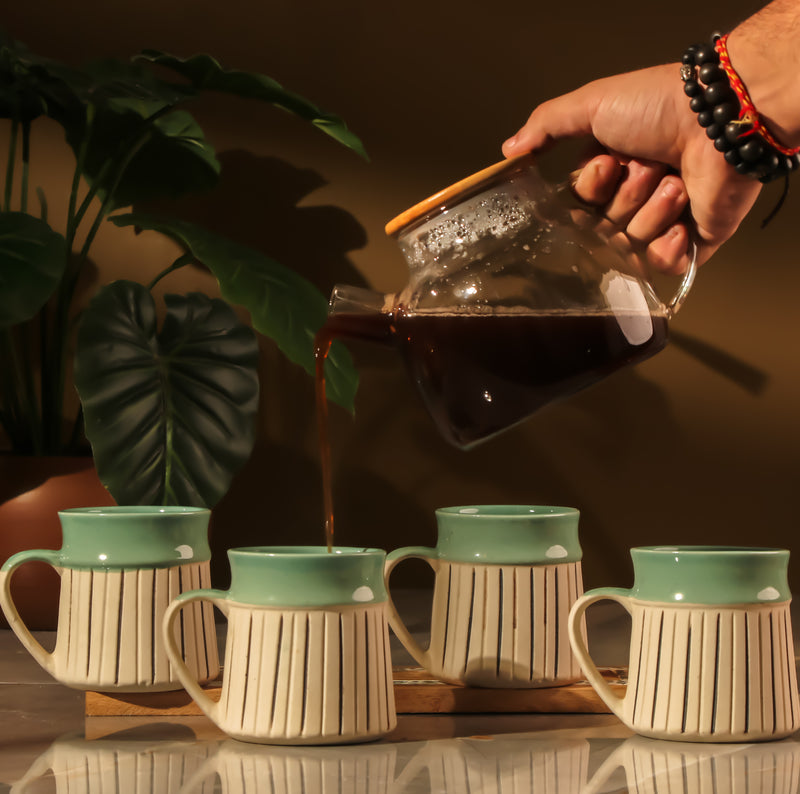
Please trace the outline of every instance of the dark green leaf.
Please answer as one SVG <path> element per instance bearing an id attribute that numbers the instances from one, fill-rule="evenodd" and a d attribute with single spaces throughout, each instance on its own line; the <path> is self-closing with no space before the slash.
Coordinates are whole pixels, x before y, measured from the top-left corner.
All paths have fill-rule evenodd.
<path id="1" fill-rule="evenodd" d="M 227 491 L 233 476 L 250 455 L 255 438 L 255 419 L 258 402 L 258 345 L 252 330 L 241 323 L 226 302 L 199 294 L 166 297 L 167 313 L 160 333 L 157 329 L 156 310 L 151 294 L 140 284 L 119 280 L 101 289 L 84 313 L 79 326 L 74 376 L 83 407 L 87 433 L 101 480 L 120 504 L 169 504 L 213 506 Z"/>
<path id="2" fill-rule="evenodd" d="M 303 97 L 284 88 L 271 78 L 261 74 L 223 68 L 215 59 L 206 54 L 200 54 L 184 59 L 157 50 L 149 49 L 143 51 L 138 57 L 149 62 L 171 69 L 187 79 L 197 91 L 215 91 L 250 99 L 260 100 L 282 108 L 311 123 L 336 140 L 366 158 L 366 152 L 360 139 L 350 131 L 340 117 L 323 111 Z"/>
<path id="3" fill-rule="evenodd" d="M 81 97 L 85 95 L 88 82 L 84 75 L 51 59 L 41 57 L 32 53 L 22 44 L 3 36 L 0 40 L 0 118 L 10 118 L 28 122 L 41 115 L 47 115 L 60 120 L 83 116 Z"/>
<path id="4" fill-rule="evenodd" d="M 62 236 L 51 229 L 47 223 L 24 213 L 3 211 L 0 215 L 0 327 L 6 327 L 28 320 L 38 312 L 55 290 L 63 274 L 67 260 L 66 242 Z"/>
<path id="5" fill-rule="evenodd" d="M 193 255 L 197 261 L 209 268 L 218 280 L 222 296 L 231 303 L 242 306 L 250 312 L 254 328 L 274 341 L 287 357 L 313 374 L 315 369 L 314 336 L 327 318 L 327 300 L 307 279 L 254 250 L 216 235 L 185 221 L 159 218 L 143 214 L 127 214 L 109 218 L 118 226 L 134 225 L 142 229 L 157 231 L 170 237 Z M 358 376 L 348 351 L 343 345 L 336 343 L 332 348 L 326 363 L 326 382 L 329 399 L 353 412 Z"/>
<path id="6" fill-rule="evenodd" d="M 81 70 L 91 85 L 91 101 L 99 105 L 119 99 L 136 99 L 165 106 L 172 106 L 196 93 L 189 86 L 179 85 L 161 80 L 150 70 L 137 63 L 112 59 L 104 59 L 89 63 Z"/>
<path id="7" fill-rule="evenodd" d="M 128 152 L 143 139 L 143 144 L 127 165 L 114 191 L 111 209 L 130 206 L 138 202 L 158 198 L 175 198 L 186 193 L 208 190 L 217 184 L 220 168 L 214 148 L 205 138 L 202 130 L 189 113 L 178 109 L 150 122 L 146 120 L 161 107 L 159 103 L 136 99 L 119 99 L 97 110 L 86 155 L 84 171 L 91 184 L 98 183 L 98 194 L 101 199 L 112 189 Z M 81 142 L 82 129 L 67 129 L 67 138 L 77 155 Z"/>

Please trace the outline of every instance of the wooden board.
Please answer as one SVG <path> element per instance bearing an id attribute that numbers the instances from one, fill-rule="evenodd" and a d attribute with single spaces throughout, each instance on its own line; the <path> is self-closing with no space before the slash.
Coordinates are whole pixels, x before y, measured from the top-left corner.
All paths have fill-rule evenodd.
<path id="1" fill-rule="evenodd" d="M 417 667 L 395 667 L 394 672 L 394 688 L 397 714 L 472 713 L 610 713 L 608 709 L 586 680 L 565 686 L 536 689 L 487 689 L 458 686 L 431 679 L 427 671 Z M 112 693 L 87 692 L 85 702 L 85 716 L 187 716 L 202 715 L 202 711 L 184 690 L 170 692 L 150 693 Z M 624 695 L 627 671 L 623 668 L 602 668 L 601 672 L 613 690 L 620 695 Z M 219 700 L 221 689 L 218 682 L 206 687 L 206 693 L 214 700 Z"/>

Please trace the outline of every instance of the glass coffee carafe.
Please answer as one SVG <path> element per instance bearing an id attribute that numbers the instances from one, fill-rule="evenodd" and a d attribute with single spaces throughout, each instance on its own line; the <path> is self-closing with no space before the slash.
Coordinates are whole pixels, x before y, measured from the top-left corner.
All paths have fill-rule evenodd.
<path id="1" fill-rule="evenodd" d="M 445 438 L 460 448 L 470 447 L 522 421 L 543 406 L 586 387 L 622 367 L 651 357 L 666 345 L 669 319 L 678 311 L 694 279 L 696 268 L 693 260 L 671 299 L 663 302 L 633 247 L 619 234 L 609 238 L 599 232 L 601 216 L 575 198 L 568 183 L 552 184 L 542 177 L 532 155 L 525 155 L 490 167 L 438 193 L 398 216 L 387 225 L 386 232 L 396 239 L 409 267 L 409 281 L 402 291 L 387 295 L 341 284 L 333 289 L 326 335 L 330 338 L 372 339 L 398 348 L 427 408 Z"/>

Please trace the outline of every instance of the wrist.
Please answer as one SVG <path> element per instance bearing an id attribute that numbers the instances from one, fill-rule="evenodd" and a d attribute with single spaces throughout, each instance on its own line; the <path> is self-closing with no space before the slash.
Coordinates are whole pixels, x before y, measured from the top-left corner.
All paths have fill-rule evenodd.
<path id="1" fill-rule="evenodd" d="M 737 172 L 763 182 L 786 176 L 800 166 L 800 148 L 788 147 L 778 140 L 767 125 L 766 120 L 755 105 L 739 74 L 732 66 L 727 44 L 728 35 L 714 34 L 711 43 L 690 45 L 684 54 L 680 73 L 686 95 L 690 98 L 690 107 L 697 115 L 697 120 L 714 146 Z"/>
<path id="2" fill-rule="evenodd" d="M 744 83 L 755 107 L 777 140 L 787 147 L 800 147 L 800 82 L 797 78 L 800 62 L 795 36 L 789 36 L 790 42 L 776 35 L 764 40 L 762 26 L 756 22 L 745 23 L 731 32 L 728 38 L 728 50 L 732 65 Z"/>

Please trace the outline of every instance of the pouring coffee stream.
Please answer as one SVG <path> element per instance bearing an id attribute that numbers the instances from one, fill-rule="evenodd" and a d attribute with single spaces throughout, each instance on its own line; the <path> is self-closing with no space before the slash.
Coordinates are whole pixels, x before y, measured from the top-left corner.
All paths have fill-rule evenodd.
<path id="1" fill-rule="evenodd" d="M 340 284 L 332 292 L 328 319 L 316 338 L 317 373 L 316 384 L 327 542 L 332 547 L 333 508 L 324 370 L 325 357 L 333 340 L 366 340 L 397 348 L 439 432 L 453 445 L 466 450 L 517 424 L 547 404 L 577 392 L 617 370 L 650 357 L 667 345 L 669 319 L 679 310 L 697 272 L 694 257 L 671 300 L 663 303 L 639 262 L 597 231 L 598 213 L 575 199 L 567 181 L 556 186 L 543 179 L 531 154 L 493 165 L 435 194 L 390 221 L 385 231 L 396 239 L 409 267 L 409 283 L 398 293 L 386 295 Z"/>

